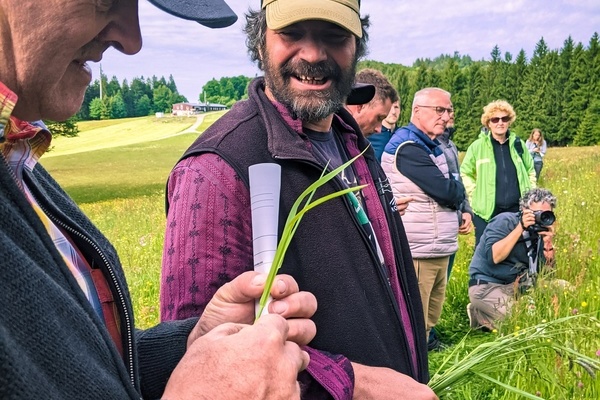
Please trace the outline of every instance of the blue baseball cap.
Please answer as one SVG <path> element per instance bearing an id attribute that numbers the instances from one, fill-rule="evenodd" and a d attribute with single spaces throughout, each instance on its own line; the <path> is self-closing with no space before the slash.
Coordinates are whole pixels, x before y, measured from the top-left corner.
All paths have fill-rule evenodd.
<path id="1" fill-rule="evenodd" d="M 195 21 L 205 26 L 212 28 L 220 28 L 229 26 L 237 21 L 237 16 L 226 3 L 224 0 L 148 0 L 153 4 L 164 11 L 177 17 Z"/>

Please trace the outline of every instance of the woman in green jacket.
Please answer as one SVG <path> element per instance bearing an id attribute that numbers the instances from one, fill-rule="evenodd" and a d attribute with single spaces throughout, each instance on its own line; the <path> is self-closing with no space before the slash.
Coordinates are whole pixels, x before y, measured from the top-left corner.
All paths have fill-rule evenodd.
<path id="1" fill-rule="evenodd" d="M 476 246 L 488 222 L 495 216 L 503 212 L 517 212 L 519 208 L 519 199 L 524 192 L 536 186 L 536 181 L 532 158 L 528 151 L 523 151 L 524 145 L 520 138 L 510 132 L 509 128 L 516 118 L 516 114 L 512 106 L 504 100 L 495 100 L 484 107 L 481 122 L 488 129 L 488 133 L 483 134 L 469 146 L 460 168 L 462 179 L 474 213 L 473 222 L 475 228 Z"/>

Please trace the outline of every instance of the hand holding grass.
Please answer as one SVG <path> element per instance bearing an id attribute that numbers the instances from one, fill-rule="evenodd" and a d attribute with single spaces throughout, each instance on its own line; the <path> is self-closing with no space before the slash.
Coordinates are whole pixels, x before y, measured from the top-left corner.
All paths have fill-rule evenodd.
<path id="1" fill-rule="evenodd" d="M 279 400 L 300 399 L 300 388 L 297 378 L 298 373 L 306 368 L 310 360 L 310 355 L 297 344 L 289 341 L 289 322 L 279 315 L 266 315 L 253 325 L 229 323 L 221 324 L 194 342 L 188 349 L 170 376 L 162 398 L 173 400 L 217 399 L 224 400 L 251 399 Z M 241 373 L 250 368 L 252 373 Z"/>
<path id="2" fill-rule="evenodd" d="M 197 339 L 223 323 L 230 322 L 246 324 L 252 324 L 254 317 L 254 310 L 255 300 L 261 296 L 265 287 L 266 275 L 250 271 L 242 274 L 220 288 L 215 294 L 206 307 L 196 326 L 188 338 L 188 348 Z M 299 291 L 298 284 L 290 275 L 278 275 L 275 279 L 275 283 L 272 287 L 270 293 L 274 300 L 269 306 L 269 312 L 280 315 L 288 320 L 289 329 L 288 334 L 288 339 L 301 345 L 308 343 L 314 337 L 316 330 L 314 323 L 310 319 L 316 310 L 317 304 L 314 294 Z"/>
<path id="3" fill-rule="evenodd" d="M 326 167 L 318 180 L 307 188 L 296 200 L 290 210 L 270 268 L 265 287 L 257 308 L 256 315 L 256 320 L 261 316 L 269 301 L 269 294 L 278 270 L 282 266 L 286 251 L 290 244 L 295 232 L 305 213 L 317 206 L 331 199 L 361 190 L 365 185 L 348 188 L 339 191 L 322 197 L 313 202 L 313 197 L 317 189 L 332 179 L 362 155 L 364 151 L 348 161 L 330 172 L 326 174 L 327 166 Z"/>

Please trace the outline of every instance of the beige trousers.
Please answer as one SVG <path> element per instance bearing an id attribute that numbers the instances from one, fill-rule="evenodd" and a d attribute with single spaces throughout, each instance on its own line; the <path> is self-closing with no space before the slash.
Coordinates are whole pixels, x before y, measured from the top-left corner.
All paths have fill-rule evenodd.
<path id="1" fill-rule="evenodd" d="M 515 292 L 514 283 L 506 284 L 488 283 L 469 287 L 469 297 L 471 304 L 471 315 L 474 325 L 486 327 L 492 331 L 495 327 L 495 322 L 503 319 L 509 310 L 515 298 Z"/>
<path id="2" fill-rule="evenodd" d="M 447 281 L 447 270 L 449 259 L 449 255 L 444 257 L 424 259 L 412 259 L 418 280 L 420 294 L 423 306 L 423 313 L 425 318 L 426 334 L 426 339 L 428 339 L 430 331 L 437 323 L 441 315 L 444 301 Z"/>

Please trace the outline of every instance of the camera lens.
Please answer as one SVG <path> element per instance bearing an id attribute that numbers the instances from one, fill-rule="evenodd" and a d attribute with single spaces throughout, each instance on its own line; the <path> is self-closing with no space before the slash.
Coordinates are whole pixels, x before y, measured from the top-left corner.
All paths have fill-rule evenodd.
<path id="1" fill-rule="evenodd" d="M 555 214 L 551 211 L 536 211 L 534 212 L 535 218 L 535 222 L 539 225 L 545 227 L 552 225 L 555 221 Z"/>

